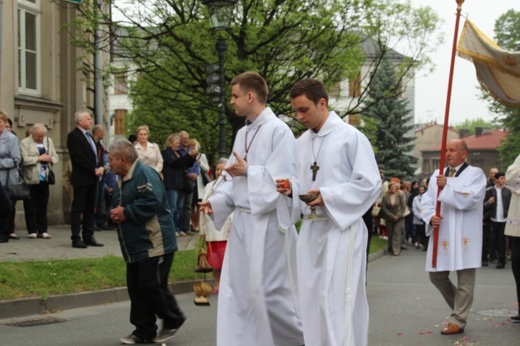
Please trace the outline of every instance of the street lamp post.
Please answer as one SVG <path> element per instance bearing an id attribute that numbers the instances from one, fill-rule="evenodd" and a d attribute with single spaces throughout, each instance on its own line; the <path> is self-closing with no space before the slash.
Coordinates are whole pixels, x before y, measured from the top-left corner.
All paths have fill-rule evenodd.
<path id="1" fill-rule="evenodd" d="M 227 157 L 228 155 L 226 148 L 226 111 L 225 88 L 225 55 L 227 48 L 226 40 L 220 35 L 216 44 L 218 56 L 218 63 L 207 65 L 207 71 L 209 75 L 207 79 L 208 86 L 206 93 L 210 96 L 212 101 L 219 103 L 219 151 L 220 157 Z M 233 7 L 239 0 L 202 0 L 202 3 L 208 7 L 212 29 L 215 31 L 229 29 L 232 15 Z"/>

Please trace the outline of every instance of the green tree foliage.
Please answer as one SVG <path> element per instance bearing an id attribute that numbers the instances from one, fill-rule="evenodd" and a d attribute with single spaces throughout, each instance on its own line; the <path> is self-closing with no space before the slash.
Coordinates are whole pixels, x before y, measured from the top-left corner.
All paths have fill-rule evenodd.
<path id="1" fill-rule="evenodd" d="M 514 108 L 503 105 L 485 93 L 483 98 L 489 101 L 489 107 L 497 116 L 496 121 L 510 132 L 505 138 L 504 142 L 499 147 L 501 166 L 506 167 L 514 162 L 514 160 L 520 152 L 520 108 Z M 502 15 L 496 20 L 494 29 L 495 33 L 495 39 L 499 46 L 507 50 L 514 51 L 520 51 L 520 11 L 516 11 L 512 9 Z"/>
<path id="2" fill-rule="evenodd" d="M 303 78 L 314 77 L 324 81 L 329 88 L 344 80 L 357 78 L 364 65 L 369 64 L 372 71 L 379 69 L 379 60 L 394 49 L 404 54 L 397 67 L 400 77 L 412 78 L 415 70 L 432 65 L 426 55 L 436 47 L 443 38 L 437 33 L 440 23 L 437 15 L 428 7 L 413 7 L 408 0 L 241 0 L 234 6 L 231 29 L 214 33 L 210 27 L 208 11 L 201 0 L 164 0 L 160 1 L 138 0 L 103 0 L 104 6 L 111 6 L 114 16 L 110 16 L 110 11 L 93 11 L 95 0 L 86 0 L 80 7 L 82 14 L 71 25 L 78 29 L 73 42 L 78 46 L 92 50 L 92 34 L 97 23 L 105 24 L 103 49 L 111 52 L 114 59 L 123 58 L 130 62 L 127 67 L 139 76 L 132 88 L 134 111 L 130 118 L 130 130 L 143 123 L 150 125 L 153 139 L 160 143 L 169 132 L 186 130 L 202 143 L 203 150 L 211 159 L 218 148 L 218 109 L 205 94 L 206 84 L 206 65 L 218 61 L 215 45 L 217 36 L 227 40 L 225 81 L 227 85 L 235 75 L 248 70 L 256 71 L 266 78 L 270 89 L 268 102 L 275 112 L 292 117 L 287 93 L 295 82 Z M 237 130 L 243 125 L 243 119 L 237 117 L 229 106 L 226 113 L 229 126 L 228 148 Z M 362 102 L 367 94 L 362 93 L 340 115 L 360 113 L 371 104 Z M 368 36 L 375 44 L 367 51 L 363 44 Z M 369 85 L 372 74 L 364 74 L 363 86 Z"/>
<path id="3" fill-rule="evenodd" d="M 478 119 L 467 119 L 462 122 L 456 123 L 452 125 L 453 127 L 456 131 L 461 131 L 459 130 L 464 129 L 468 130 L 468 135 L 472 135 L 475 134 L 475 128 L 479 127 L 484 128 L 497 129 L 501 126 L 498 126 L 500 125 L 490 121 L 487 121 L 481 118 L 476 118 Z"/>
<path id="4" fill-rule="evenodd" d="M 409 155 L 413 148 L 413 139 L 406 134 L 414 127 L 409 125 L 411 118 L 410 111 L 407 107 L 408 101 L 402 97 L 402 86 L 400 83 L 394 67 L 389 59 L 383 59 L 381 62 L 381 67 L 375 74 L 369 89 L 367 101 L 373 105 L 365 111 L 363 115 L 376 120 L 376 127 L 377 125 L 375 147 L 377 148 L 376 159 L 380 168 L 385 170 L 385 176 L 411 179 L 414 175 L 414 168 L 412 165 L 417 162 L 417 158 Z"/>

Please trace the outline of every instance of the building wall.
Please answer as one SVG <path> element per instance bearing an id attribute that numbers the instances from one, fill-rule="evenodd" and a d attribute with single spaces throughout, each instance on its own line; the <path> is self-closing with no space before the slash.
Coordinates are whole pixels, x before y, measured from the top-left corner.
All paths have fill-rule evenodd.
<path id="1" fill-rule="evenodd" d="M 498 160 L 499 154 L 496 149 L 492 149 L 472 150 L 470 148 L 466 161 L 470 164 L 480 168 L 487 174 L 491 168 L 498 167 Z M 425 173 L 424 177 L 429 177 L 433 172 L 434 170 L 439 168 L 440 158 L 440 151 L 423 151 L 423 168 Z"/>
<path id="2" fill-rule="evenodd" d="M 62 186 L 62 176 L 64 164 L 69 160 L 66 145 L 67 134 L 75 127 L 74 120 L 75 111 L 81 109 L 93 109 L 93 93 L 88 79 L 83 72 L 82 51 L 70 45 L 70 37 L 68 32 L 62 28 L 63 24 L 71 22 L 77 14 L 74 6 L 44 0 L 40 1 L 40 17 L 38 29 L 40 34 L 40 93 L 29 95 L 19 91 L 18 74 L 18 0 L 0 2 L 2 6 L 1 22 L 2 28 L 2 48 L 0 60 L 1 85 L 0 94 L 0 106 L 13 121 L 13 128 L 19 139 L 23 139 L 27 130 L 35 123 L 43 123 L 47 126 L 49 138 L 54 142 L 60 161 L 53 167 L 56 177 L 56 185 L 50 186 L 50 197 L 48 207 L 48 216 L 49 224 L 59 224 L 68 219 L 70 212 L 70 196 L 64 194 Z M 23 203 L 19 202 L 17 206 L 16 229 L 25 229 Z"/>
<path id="3" fill-rule="evenodd" d="M 442 141 L 443 125 L 433 124 L 432 125 L 426 126 L 419 130 L 415 131 L 415 145 L 414 149 L 413 154 L 418 160 L 417 167 L 422 168 L 417 172 L 420 177 L 422 173 L 427 175 L 432 173 L 430 166 L 423 164 L 423 156 L 421 152 L 428 149 L 434 148 L 439 146 Z M 447 137 L 448 141 L 452 139 L 456 139 L 460 137 L 457 131 L 450 129 L 448 129 Z"/>

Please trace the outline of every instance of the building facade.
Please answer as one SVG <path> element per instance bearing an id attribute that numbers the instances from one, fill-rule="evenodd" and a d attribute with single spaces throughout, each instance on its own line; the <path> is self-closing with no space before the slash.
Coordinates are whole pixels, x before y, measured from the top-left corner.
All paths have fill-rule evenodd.
<path id="1" fill-rule="evenodd" d="M 92 58 L 71 44 L 71 36 L 74 32 L 74 28 L 63 29 L 64 25 L 73 21 L 78 15 L 78 6 L 64 1 L 32 0 L 0 0 L 0 48 L 0 108 L 5 111 L 13 121 L 13 130 L 20 139 L 24 138 L 27 130 L 35 123 L 44 123 L 47 127 L 49 137 L 53 140 L 61 161 L 53 167 L 56 175 L 56 185 L 52 185 L 48 211 L 49 224 L 63 223 L 69 213 L 70 197 L 65 194 L 62 187 L 62 174 L 64 165 L 69 159 L 66 146 L 67 134 L 75 127 L 74 114 L 79 109 L 94 109 L 94 100 Z M 17 203 L 16 228 L 25 228 L 22 203 Z M 106 110 L 102 118 L 106 119 Z"/>

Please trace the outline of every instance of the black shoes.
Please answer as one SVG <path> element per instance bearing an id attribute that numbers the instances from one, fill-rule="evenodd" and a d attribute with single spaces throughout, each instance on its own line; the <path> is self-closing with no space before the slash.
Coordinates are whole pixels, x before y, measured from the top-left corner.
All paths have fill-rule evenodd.
<path id="1" fill-rule="evenodd" d="M 87 245 L 83 242 L 80 240 L 76 241 L 73 241 L 72 243 L 72 247 L 75 248 L 83 248 L 81 249 L 87 248 Z"/>
<path id="2" fill-rule="evenodd" d="M 520 314 L 519 314 L 515 316 L 511 316 L 510 318 L 511 322 L 516 323 L 520 323 Z"/>
<path id="3" fill-rule="evenodd" d="M 84 241 L 84 244 L 88 246 L 90 246 L 101 247 L 105 245 L 103 244 L 98 242 L 95 238 L 91 238 L 90 240 L 86 241 Z"/>
<path id="4" fill-rule="evenodd" d="M 86 248 L 89 246 L 101 247 L 105 245 L 96 241 L 98 240 L 94 239 L 96 238 L 92 238 L 88 241 L 83 241 L 79 240 L 75 241 L 72 242 L 72 247 L 75 248 Z"/>
<path id="5" fill-rule="evenodd" d="M 131 334 L 127 336 L 120 339 L 121 343 L 124 344 L 128 345 L 141 344 L 149 344 L 153 343 L 153 341 L 144 339 L 137 336 L 133 334 Z"/>
<path id="6" fill-rule="evenodd" d="M 497 270 L 498 269 L 503 269 L 505 266 L 505 264 L 500 262 L 496 265 Z"/>

